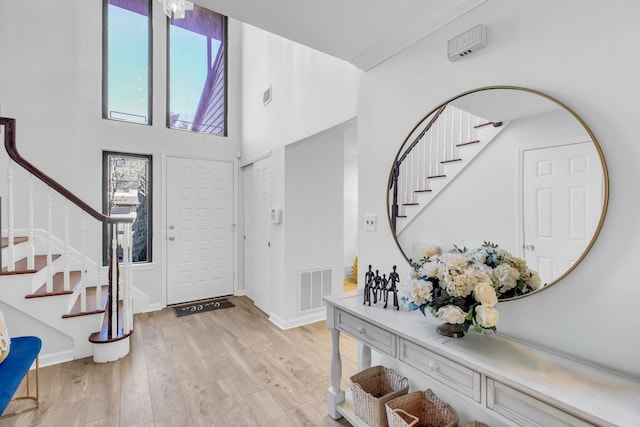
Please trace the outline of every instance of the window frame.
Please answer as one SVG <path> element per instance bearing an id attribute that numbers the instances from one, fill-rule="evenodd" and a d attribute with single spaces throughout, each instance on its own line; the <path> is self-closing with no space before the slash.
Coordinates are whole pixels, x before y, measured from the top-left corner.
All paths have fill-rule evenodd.
<path id="1" fill-rule="evenodd" d="M 108 160 L 109 156 L 112 155 L 144 159 L 148 161 L 148 166 L 147 195 L 146 199 L 147 207 L 147 261 L 134 261 L 133 265 L 140 265 L 151 264 L 153 261 L 153 155 L 149 154 L 131 153 L 118 151 L 102 150 L 102 208 L 105 215 L 109 215 L 109 199 L 107 191 L 109 187 Z M 110 240 L 109 224 L 104 223 L 103 228 L 102 257 L 102 266 L 108 265 Z"/>

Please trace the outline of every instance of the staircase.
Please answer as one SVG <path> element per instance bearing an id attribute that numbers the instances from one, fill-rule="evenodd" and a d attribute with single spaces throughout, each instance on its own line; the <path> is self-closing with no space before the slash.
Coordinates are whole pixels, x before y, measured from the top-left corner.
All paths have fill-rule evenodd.
<path id="1" fill-rule="evenodd" d="M 52 338 L 43 337 L 43 365 L 90 356 L 98 363 L 120 359 L 129 353 L 129 338 L 133 331 L 131 267 L 132 263 L 132 224 L 134 219 L 130 216 L 108 216 L 96 211 L 72 193 L 20 156 L 17 150 L 15 137 L 16 119 L 0 117 L 0 124 L 5 147 L 9 157 L 7 171 L 7 192 L 2 201 L 2 242 L 0 282 L 0 301 L 25 323 L 41 325 L 40 332 Z M 101 239 L 104 227 L 110 245 L 107 271 L 102 266 L 102 250 Z M 47 350 L 57 346 L 59 339 L 72 344 L 63 351 Z M 94 251 L 88 252 L 86 247 L 94 247 Z M 40 335 L 36 329 L 31 335 Z"/>
<path id="2" fill-rule="evenodd" d="M 399 236 L 406 227 L 442 192 L 505 127 L 506 123 L 491 121 L 449 104 L 441 107 L 431 116 L 425 126 L 418 125 L 407 139 L 410 143 L 399 156 L 391 176 L 390 189 L 392 196 L 390 203 L 391 221 L 395 236 Z"/>

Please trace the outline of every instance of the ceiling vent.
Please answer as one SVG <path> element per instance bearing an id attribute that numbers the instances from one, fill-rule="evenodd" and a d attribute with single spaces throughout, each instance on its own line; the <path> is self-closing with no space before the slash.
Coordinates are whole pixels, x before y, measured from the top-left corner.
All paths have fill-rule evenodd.
<path id="1" fill-rule="evenodd" d="M 448 41 L 448 59 L 451 61 L 456 61 L 472 53 L 485 47 L 487 43 L 486 40 L 486 27 L 481 24 Z"/>

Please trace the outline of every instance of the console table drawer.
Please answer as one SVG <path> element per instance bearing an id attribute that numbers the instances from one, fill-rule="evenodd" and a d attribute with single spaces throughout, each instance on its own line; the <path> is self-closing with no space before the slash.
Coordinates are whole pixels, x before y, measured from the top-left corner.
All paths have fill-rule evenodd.
<path id="1" fill-rule="evenodd" d="M 338 309 L 336 312 L 336 324 L 337 328 L 347 333 L 364 344 L 393 357 L 396 357 L 396 336 L 390 332 Z"/>
<path id="2" fill-rule="evenodd" d="M 480 374 L 474 371 L 449 360 L 438 355 L 425 348 L 403 339 L 400 339 L 399 352 L 399 359 L 409 365 L 449 386 L 468 397 L 469 397 L 480 403 L 481 388 L 480 390 Z"/>
<path id="3" fill-rule="evenodd" d="M 538 427 L 555 426 L 567 426 L 576 427 L 593 426 L 593 425 L 533 397 L 523 393 L 490 378 L 487 378 L 487 407 L 491 410 L 516 423 L 521 426 L 534 426 Z"/>

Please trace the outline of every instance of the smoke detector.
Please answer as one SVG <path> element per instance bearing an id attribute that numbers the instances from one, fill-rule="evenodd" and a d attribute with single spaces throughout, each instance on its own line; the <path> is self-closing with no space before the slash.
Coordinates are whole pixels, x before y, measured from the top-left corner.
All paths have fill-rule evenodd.
<path id="1" fill-rule="evenodd" d="M 486 28 L 484 25 L 480 24 L 448 41 L 448 59 L 451 61 L 456 61 L 472 53 L 485 47 L 487 43 L 486 40 Z"/>

